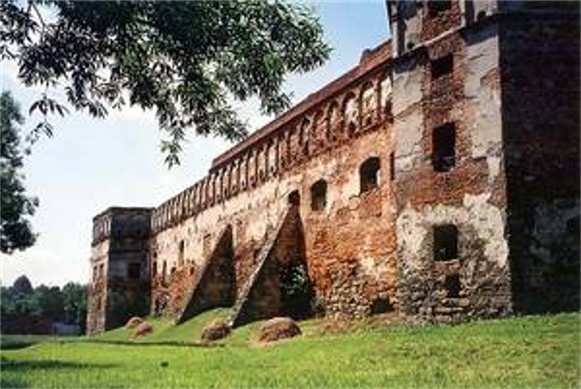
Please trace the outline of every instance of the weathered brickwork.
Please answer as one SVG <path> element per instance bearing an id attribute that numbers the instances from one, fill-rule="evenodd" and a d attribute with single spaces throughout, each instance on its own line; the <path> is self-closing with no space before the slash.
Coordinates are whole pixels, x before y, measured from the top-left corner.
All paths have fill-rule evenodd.
<path id="1" fill-rule="evenodd" d="M 514 17 L 501 21 L 500 55 L 503 101 L 503 142 L 505 146 L 507 194 L 510 211 L 508 222 L 515 303 L 518 309 L 535 312 L 571 310 L 579 308 L 579 235 L 579 159 L 580 155 L 579 120 L 579 34 L 579 2 L 552 3 L 539 3 L 512 12 Z M 522 58 L 534 58 L 525 64 Z"/>
<path id="2" fill-rule="evenodd" d="M 115 257 L 115 239 L 107 233 L 107 216 L 96 216 L 92 261 L 97 268 L 89 299 L 89 332 L 96 332 L 120 323 L 124 318 L 143 312 L 143 306 L 132 306 L 137 290 L 143 291 L 141 301 L 150 313 L 170 315 L 182 321 L 206 309 L 225 305 L 234 306 L 233 325 L 277 315 L 323 314 L 333 317 L 359 317 L 393 310 L 406 320 L 445 322 L 539 310 L 578 308 L 579 284 L 579 35 L 578 10 L 547 6 L 530 10 L 526 3 L 452 0 L 389 3 L 393 39 L 372 50 L 365 50 L 357 66 L 214 160 L 207 176 L 150 212 L 149 229 Z M 138 252 L 145 257 L 142 270 L 148 274 L 135 286 L 113 280 L 109 268 L 133 263 Z M 295 271 L 306 284 L 301 296 L 290 298 L 288 280 Z M 555 56 L 560 71 L 551 73 L 545 63 Z M 532 11 L 542 23 L 527 18 Z M 103 215 L 124 214 L 122 208 Z M 541 304 L 532 303 L 544 293 Z M 541 98 L 548 90 L 549 102 Z"/>

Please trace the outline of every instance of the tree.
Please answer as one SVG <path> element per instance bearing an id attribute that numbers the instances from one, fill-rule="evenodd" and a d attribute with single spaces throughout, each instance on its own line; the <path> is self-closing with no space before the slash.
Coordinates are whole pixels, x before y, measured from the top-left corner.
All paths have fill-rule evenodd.
<path id="1" fill-rule="evenodd" d="M 34 291 L 35 304 L 40 310 L 39 315 L 54 321 L 60 321 L 64 319 L 64 309 L 63 298 L 59 286 L 50 287 L 43 285 L 39 285 Z"/>
<path id="2" fill-rule="evenodd" d="M 29 279 L 24 275 L 22 275 L 15 280 L 12 287 L 15 293 L 17 294 L 28 295 L 32 293 L 33 291 L 32 285 Z"/>
<path id="3" fill-rule="evenodd" d="M 0 4 L 0 43 L 0 57 L 18 59 L 20 80 L 26 85 L 63 86 L 68 103 L 77 110 L 85 111 L 96 117 L 106 116 L 108 109 L 132 105 L 154 110 L 162 130 L 166 135 L 161 147 L 170 166 L 179 162 L 178 156 L 188 128 L 201 135 L 213 134 L 236 141 L 248 132 L 231 105 L 233 99 L 244 100 L 257 95 L 264 113 L 279 113 L 290 104 L 290 96 L 281 89 L 288 72 L 306 72 L 322 64 L 329 57 L 330 49 L 323 40 L 321 24 L 303 4 L 267 1 L 111 2 L 46 1 L 54 18 L 45 19 L 37 6 L 41 1 L 2 0 Z M 29 110 L 44 113 L 65 113 L 65 107 L 50 97 L 47 91 Z M 37 132 L 53 133 L 47 121 L 36 127 Z"/>
<path id="4" fill-rule="evenodd" d="M 39 310 L 34 297 L 34 291 L 31 282 L 24 274 L 16 279 L 11 287 L 2 287 L 1 289 L 0 310 L 2 314 L 15 315 L 26 315 L 39 312 Z"/>
<path id="5" fill-rule="evenodd" d="M 23 120 L 18 106 L 9 92 L 3 92 L 0 96 L 0 218 L 0 249 L 3 253 L 10 254 L 15 250 L 23 250 L 33 245 L 36 239 L 27 216 L 33 216 L 39 200 L 31 197 L 27 197 L 23 183 L 24 176 L 21 172 L 23 165 L 23 152 L 20 146 L 20 138 L 18 125 L 22 124 Z"/>
<path id="6" fill-rule="evenodd" d="M 70 324 L 77 324 L 81 329 L 81 333 L 84 333 L 87 310 L 87 301 L 86 286 L 77 283 L 69 282 L 63 286 L 61 291 L 64 305 L 65 323 Z"/>

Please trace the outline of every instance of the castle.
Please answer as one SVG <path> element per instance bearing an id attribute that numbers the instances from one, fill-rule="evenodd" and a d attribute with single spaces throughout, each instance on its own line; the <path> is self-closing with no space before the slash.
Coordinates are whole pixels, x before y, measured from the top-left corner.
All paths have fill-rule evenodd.
<path id="1" fill-rule="evenodd" d="M 281 314 L 298 318 L 315 313 L 333 317 L 360 317 L 390 311 L 407 322 L 445 322 L 516 314 L 579 309 L 580 280 L 579 243 L 579 3 L 554 1 L 420 0 L 387 2 L 393 38 L 372 50 L 364 50 L 358 65 L 212 161 L 208 175 L 156 208 L 110 208 L 94 218 L 91 266 L 93 271 L 88 300 L 88 333 L 94 333 L 120 326 L 132 315 L 160 314 L 174 317 L 178 323 L 210 308 L 232 306 L 232 326 Z"/>

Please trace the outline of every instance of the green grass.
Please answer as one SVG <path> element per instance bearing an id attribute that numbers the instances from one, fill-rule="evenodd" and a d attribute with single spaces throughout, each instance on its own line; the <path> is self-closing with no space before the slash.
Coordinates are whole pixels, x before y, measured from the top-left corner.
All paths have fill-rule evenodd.
<path id="1" fill-rule="evenodd" d="M 142 344 L 121 345 L 87 342 L 53 342 L 37 344 L 25 349 L 2 351 L 1 387 L 155 388 L 210 387 L 358 387 L 559 387 L 578 388 L 580 384 L 580 314 L 562 314 L 553 316 L 538 316 L 476 322 L 452 326 L 429 326 L 419 327 L 387 326 L 383 327 L 360 325 L 348 333 L 320 335 L 324 321 L 312 321 L 302 324 L 307 330 L 305 336 L 262 347 L 251 346 L 258 324 L 252 324 L 238 329 L 219 347 L 185 347 Z M 160 326 L 157 340 L 165 340 L 164 333 L 175 340 L 183 341 L 199 330 L 203 320 L 173 328 Z"/>
<path id="2" fill-rule="evenodd" d="M 217 320 L 225 320 L 229 318 L 231 314 L 231 309 L 227 308 L 219 308 L 205 312 L 195 317 L 180 325 L 174 325 L 173 320 L 162 318 L 145 318 L 154 328 L 154 332 L 149 336 L 137 339 L 133 338 L 133 330 L 122 327 L 93 337 L 89 339 L 90 341 L 107 342 L 126 342 L 128 341 L 136 343 L 173 343 L 177 344 L 182 343 L 187 344 L 200 343 L 203 328 L 209 324 Z"/>

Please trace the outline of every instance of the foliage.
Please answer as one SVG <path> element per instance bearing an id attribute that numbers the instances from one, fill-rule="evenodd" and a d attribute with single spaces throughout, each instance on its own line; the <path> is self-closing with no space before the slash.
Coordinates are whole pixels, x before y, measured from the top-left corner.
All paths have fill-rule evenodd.
<path id="1" fill-rule="evenodd" d="M 87 290 L 86 286 L 77 283 L 69 282 L 63 286 L 61 292 L 63 300 L 64 319 L 65 323 L 76 324 L 80 326 L 82 334 L 85 330 L 87 310 Z"/>
<path id="2" fill-rule="evenodd" d="M 315 299 L 313 289 L 304 263 L 298 261 L 286 266 L 281 266 L 279 270 L 280 288 L 281 294 L 280 296 L 282 309 L 284 314 L 291 317 L 296 320 L 308 318 L 313 314 L 312 310 Z"/>
<path id="3" fill-rule="evenodd" d="M 188 128 L 194 129 L 197 134 L 222 136 L 233 141 L 246 135 L 246 125 L 241 122 L 231 105 L 231 101 L 258 97 L 264 112 L 277 113 L 289 106 L 290 96 L 282 91 L 283 78 L 290 72 L 305 72 L 323 64 L 331 51 L 322 38 L 322 27 L 306 6 L 300 4 L 259 0 L 252 1 L 128 2 L 26 1 L 2 0 L 0 9 L 0 57 L 19 60 L 19 79 L 26 85 L 63 86 L 67 100 L 74 108 L 98 117 L 106 116 L 108 109 L 132 105 L 154 110 L 160 125 L 167 137 L 162 143 L 162 149 L 170 166 L 179 162 L 178 156 Z M 45 93 L 30 109 L 43 113 L 65 113 L 66 108 Z M 41 3 L 48 6 L 52 17 L 47 20 L 37 6 Z M 37 131 L 51 133 L 52 128 L 40 125 Z"/>
<path id="4" fill-rule="evenodd" d="M 86 286 L 71 282 L 66 284 L 62 289 L 57 286 L 51 287 L 41 285 L 33 289 L 30 282 L 26 276 L 21 276 L 14 283 L 12 287 L 1 287 L 0 311 L 2 315 L 27 316 L 36 316 L 67 324 L 74 324 L 78 325 L 84 330 L 87 310 L 86 305 Z"/>
<path id="5" fill-rule="evenodd" d="M 13 287 L 15 293 L 20 294 L 31 294 L 33 291 L 32 285 L 29 279 L 24 275 L 22 275 L 15 280 L 12 287 Z"/>
<path id="6" fill-rule="evenodd" d="M 257 347 L 227 344 L 221 347 L 197 347 L 142 345 L 113 345 L 76 341 L 49 342 L 26 349 L 3 351 L 1 387 L 93 388 L 102 387 L 181 388 L 204 387 L 237 388 L 260 387 L 266 388 L 313 387 L 353 388 L 390 387 L 400 388 L 411 387 L 467 387 L 471 388 L 512 387 L 577 388 L 581 371 L 579 346 L 580 336 L 579 313 L 550 316 L 526 317 L 476 322 L 452 326 L 385 327 L 322 337 L 303 336 L 266 347 Z M 247 325 L 233 332 L 247 331 Z"/>
<path id="7" fill-rule="evenodd" d="M 19 126 L 23 121 L 19 107 L 9 92 L 3 92 L 0 96 L 0 218 L 0 251 L 9 255 L 16 250 L 23 250 L 33 245 L 36 239 L 35 235 L 32 231 L 30 223 L 27 217 L 33 215 L 38 204 L 38 199 L 27 197 L 23 183 L 24 176 L 21 172 L 23 165 L 23 151 L 20 145 Z"/>

